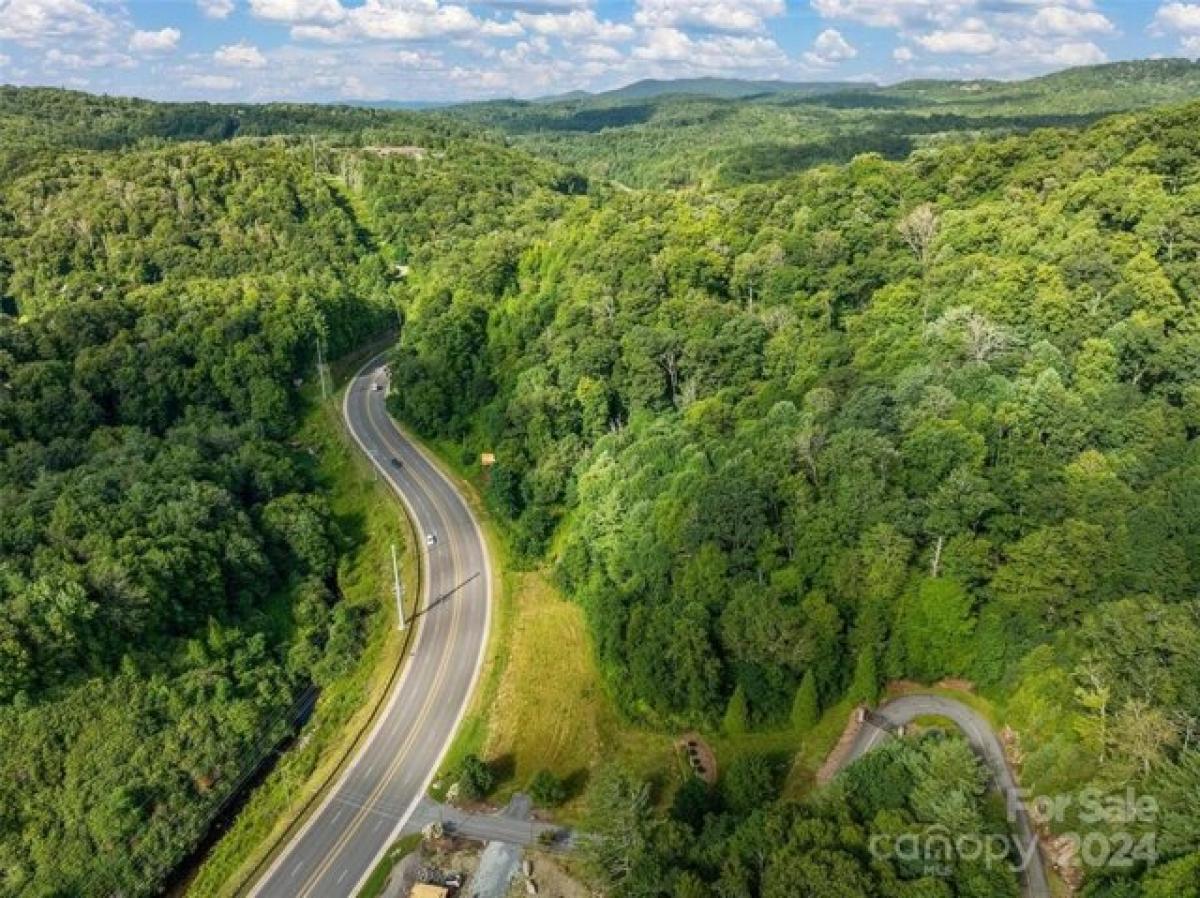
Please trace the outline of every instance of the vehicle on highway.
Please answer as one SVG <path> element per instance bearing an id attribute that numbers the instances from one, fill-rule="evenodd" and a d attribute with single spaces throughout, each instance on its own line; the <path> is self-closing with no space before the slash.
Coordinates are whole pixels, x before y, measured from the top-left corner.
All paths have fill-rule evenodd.
<path id="1" fill-rule="evenodd" d="M 396 457 L 393 457 L 389 460 L 392 466 L 397 469 L 403 469 L 403 464 L 400 459 Z"/>
<path id="2" fill-rule="evenodd" d="M 438 539 L 436 533 L 431 532 L 426 534 L 426 545 L 430 547 L 437 545 Z"/>
<path id="3" fill-rule="evenodd" d="M 383 390 L 383 386 L 380 382 L 376 382 L 372 384 L 372 390 L 377 392 Z"/>

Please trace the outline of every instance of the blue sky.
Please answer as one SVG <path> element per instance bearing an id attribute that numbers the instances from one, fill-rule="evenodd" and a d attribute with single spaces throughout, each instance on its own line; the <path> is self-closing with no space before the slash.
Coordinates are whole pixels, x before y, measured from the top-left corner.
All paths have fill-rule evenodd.
<path id="1" fill-rule="evenodd" d="M 719 76 L 811 80 L 857 79 L 890 82 L 915 77 L 1014 78 L 1088 63 L 1156 56 L 1200 56 L 1200 2 L 1153 0 L 0 0 L 0 82 L 59 86 L 164 99 L 255 100 L 453 100 L 503 96 L 537 96 L 577 89 L 603 90 L 645 77 Z"/>

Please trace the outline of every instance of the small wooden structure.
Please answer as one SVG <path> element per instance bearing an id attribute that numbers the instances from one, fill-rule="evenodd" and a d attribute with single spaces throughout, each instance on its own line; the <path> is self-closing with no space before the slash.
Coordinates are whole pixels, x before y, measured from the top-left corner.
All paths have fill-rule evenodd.
<path id="1" fill-rule="evenodd" d="M 410 894 L 410 898 L 448 898 L 450 891 L 447 887 L 421 883 L 413 886 Z"/>
<path id="2" fill-rule="evenodd" d="M 427 148 L 410 145 L 386 145 L 384 146 L 371 146 L 363 148 L 367 151 L 383 157 L 394 156 L 399 156 L 414 159 L 419 161 L 425 158 L 428 153 Z"/>
<path id="3" fill-rule="evenodd" d="M 680 752 L 692 773 L 711 786 L 715 785 L 718 780 L 718 772 L 715 754 L 709 745 L 696 732 L 689 732 L 676 742 L 676 749 Z"/>

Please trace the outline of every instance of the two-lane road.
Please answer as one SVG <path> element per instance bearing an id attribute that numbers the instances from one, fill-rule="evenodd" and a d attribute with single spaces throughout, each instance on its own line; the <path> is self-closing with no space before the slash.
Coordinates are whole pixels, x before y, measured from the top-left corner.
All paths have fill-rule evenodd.
<path id="1" fill-rule="evenodd" d="M 400 497 L 419 535 L 423 555 L 422 592 L 412 653 L 387 705 L 364 744 L 325 799 L 256 885 L 252 894 L 264 898 L 338 898 L 353 895 L 400 832 L 425 793 L 461 721 L 480 671 L 489 626 L 492 576 L 481 530 L 464 498 L 434 464 L 396 428 L 385 410 L 385 392 L 373 388 L 384 377 L 379 357 L 360 370 L 344 395 L 343 414 L 351 435 Z M 425 546 L 427 534 L 436 534 L 436 544 Z"/>
<path id="2" fill-rule="evenodd" d="M 912 694 L 893 699 L 873 712 L 888 727 L 895 728 L 903 726 L 923 716 L 936 716 L 949 719 L 959 728 L 970 745 L 988 768 L 994 784 L 1005 800 L 1007 810 L 1023 865 L 1019 874 L 1024 898 L 1050 898 L 1051 892 L 1036 832 L 1013 774 L 1007 763 L 1002 745 L 986 720 L 965 704 L 946 697 L 924 694 Z M 867 722 L 859 731 L 850 751 L 842 761 L 842 769 L 869 752 L 889 736 L 888 730 Z"/>

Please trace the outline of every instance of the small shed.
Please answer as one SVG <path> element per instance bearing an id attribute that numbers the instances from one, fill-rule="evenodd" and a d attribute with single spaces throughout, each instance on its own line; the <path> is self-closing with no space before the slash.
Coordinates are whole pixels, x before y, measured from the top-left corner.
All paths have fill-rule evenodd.
<path id="1" fill-rule="evenodd" d="M 410 893 L 410 898 L 448 898 L 450 892 L 447 887 L 421 883 L 414 885 Z"/>

